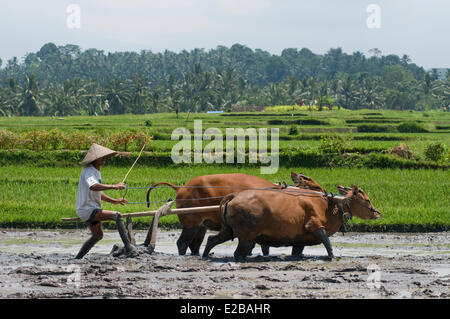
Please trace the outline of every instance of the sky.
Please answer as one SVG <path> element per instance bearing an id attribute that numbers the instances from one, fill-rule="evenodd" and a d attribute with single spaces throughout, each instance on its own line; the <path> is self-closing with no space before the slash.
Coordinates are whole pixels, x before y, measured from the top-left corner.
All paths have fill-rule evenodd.
<path id="1" fill-rule="evenodd" d="M 7 60 L 15 56 L 21 60 L 27 53 L 38 51 L 45 43 L 52 42 L 57 45 L 76 44 L 83 50 L 94 48 L 109 52 L 150 50 L 154 52 L 190 50 L 197 48 L 211 49 L 221 45 L 229 47 L 236 43 L 278 54 L 285 48 L 307 48 L 318 54 L 324 54 L 331 48 L 341 47 L 343 51 L 350 54 L 359 51 L 370 57 L 369 49 L 377 48 L 384 54 L 409 55 L 413 62 L 425 68 L 450 68 L 450 1 L 446 0 L 243 0 L 44 0 L 37 1 L 21 0 L 0 0 L 0 55 L 4 67 Z"/>

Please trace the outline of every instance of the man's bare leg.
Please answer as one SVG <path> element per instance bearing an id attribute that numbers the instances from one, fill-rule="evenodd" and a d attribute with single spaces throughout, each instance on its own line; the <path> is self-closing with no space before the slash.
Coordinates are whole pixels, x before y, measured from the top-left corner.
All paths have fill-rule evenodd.
<path id="1" fill-rule="evenodd" d="M 101 222 L 100 222 L 95 225 L 89 225 L 92 235 L 83 245 L 75 258 L 80 259 L 84 257 L 90 250 L 95 244 L 103 238 L 103 231 Z"/>
<path id="2" fill-rule="evenodd" d="M 115 220 L 121 238 L 125 246 L 126 254 L 132 255 L 136 255 L 136 248 L 132 246 L 127 234 L 123 219 L 120 213 L 113 211 L 101 210 L 95 214 L 91 221 L 90 228 L 92 235 L 83 245 L 79 252 L 75 258 L 80 259 L 84 257 L 95 244 L 103 238 L 103 232 L 102 221 L 111 220 Z"/>

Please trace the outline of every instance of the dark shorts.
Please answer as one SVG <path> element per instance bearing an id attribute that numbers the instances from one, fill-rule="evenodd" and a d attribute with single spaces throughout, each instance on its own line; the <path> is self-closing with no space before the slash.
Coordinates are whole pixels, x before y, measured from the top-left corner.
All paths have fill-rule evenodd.
<path id="1" fill-rule="evenodd" d="M 96 214 L 102 211 L 102 209 L 94 209 L 91 214 L 89 218 L 86 222 L 87 225 L 90 226 L 94 226 L 99 223 L 99 221 L 95 221 L 93 220 Z"/>

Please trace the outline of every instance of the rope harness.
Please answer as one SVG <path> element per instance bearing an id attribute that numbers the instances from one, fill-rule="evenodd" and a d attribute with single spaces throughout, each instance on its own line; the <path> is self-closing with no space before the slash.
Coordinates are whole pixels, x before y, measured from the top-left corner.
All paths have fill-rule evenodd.
<path id="1" fill-rule="evenodd" d="M 326 191 L 325 193 L 316 191 L 306 191 L 303 189 L 298 188 L 290 191 L 288 187 L 276 188 L 257 188 L 245 187 L 223 186 L 176 186 L 176 188 L 190 188 L 194 189 L 207 188 L 226 189 L 237 190 L 251 190 L 274 191 L 282 191 L 287 194 L 293 196 L 321 197 L 326 197 L 330 195 Z M 174 189 L 170 186 L 140 187 L 129 187 L 126 184 L 125 192 L 122 197 L 124 198 L 130 189 L 145 189 L 147 190 L 152 189 L 163 188 L 167 188 Z M 168 200 L 180 201 L 208 200 L 212 199 L 216 199 L 225 197 L 226 195 L 221 196 L 198 198 L 171 199 Z M 160 200 L 162 201 L 140 202 L 128 202 L 128 204 L 142 204 L 163 203 L 169 201 L 167 200 Z M 294 187 L 296 186 L 289 185 L 287 186 Z"/>
<path id="2" fill-rule="evenodd" d="M 351 218 L 352 220 L 353 214 L 348 200 L 343 203 L 337 203 L 331 200 L 338 194 L 328 193 L 329 192 L 310 191 L 291 185 L 284 184 L 283 185 L 279 184 L 280 188 L 257 188 L 245 187 L 223 186 L 176 186 L 177 189 L 182 188 L 189 188 L 193 189 L 208 188 L 242 190 L 278 191 L 282 191 L 285 194 L 298 197 L 299 196 L 303 196 L 317 198 L 321 198 L 329 201 L 329 206 L 332 212 L 337 206 L 337 211 L 341 214 L 342 224 L 340 230 L 344 236 L 347 231 L 346 225 Z M 224 195 L 222 196 L 215 196 L 199 198 L 186 198 L 174 199 L 170 198 L 166 200 L 143 202 L 128 202 L 128 204 L 140 204 L 165 203 L 169 201 L 198 201 L 216 199 L 221 199 L 228 195 Z M 147 189 L 145 190 L 160 188 L 167 188 L 174 189 L 170 186 L 130 187 L 126 186 L 124 197 L 126 195 L 129 189 Z M 369 209 L 372 213 L 377 210 L 373 207 L 362 204 L 355 200 L 353 202 L 363 207 Z M 289 189 L 294 187 L 297 189 Z M 344 208 L 345 204 L 346 211 Z"/>

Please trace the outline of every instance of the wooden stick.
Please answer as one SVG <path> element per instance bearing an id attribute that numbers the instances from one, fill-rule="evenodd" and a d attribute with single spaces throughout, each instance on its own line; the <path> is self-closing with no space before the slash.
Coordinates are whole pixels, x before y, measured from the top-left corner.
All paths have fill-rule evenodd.
<path id="1" fill-rule="evenodd" d="M 141 150 L 138 156 L 127 173 L 124 178 L 122 182 L 123 183 L 125 182 L 129 174 L 137 162 L 141 155 L 146 145 L 146 142 L 141 149 Z"/>
<path id="2" fill-rule="evenodd" d="M 211 213 L 216 212 L 220 209 L 220 205 L 215 205 L 213 206 L 193 207 L 183 208 L 179 208 L 171 209 L 163 215 L 180 214 L 204 213 Z M 130 217 L 132 218 L 137 217 L 151 216 L 155 216 L 158 210 L 151 211 L 146 211 L 133 213 L 123 214 L 121 215 L 125 218 Z M 62 222 L 79 221 L 82 219 L 74 217 L 76 218 L 61 218 Z"/>

